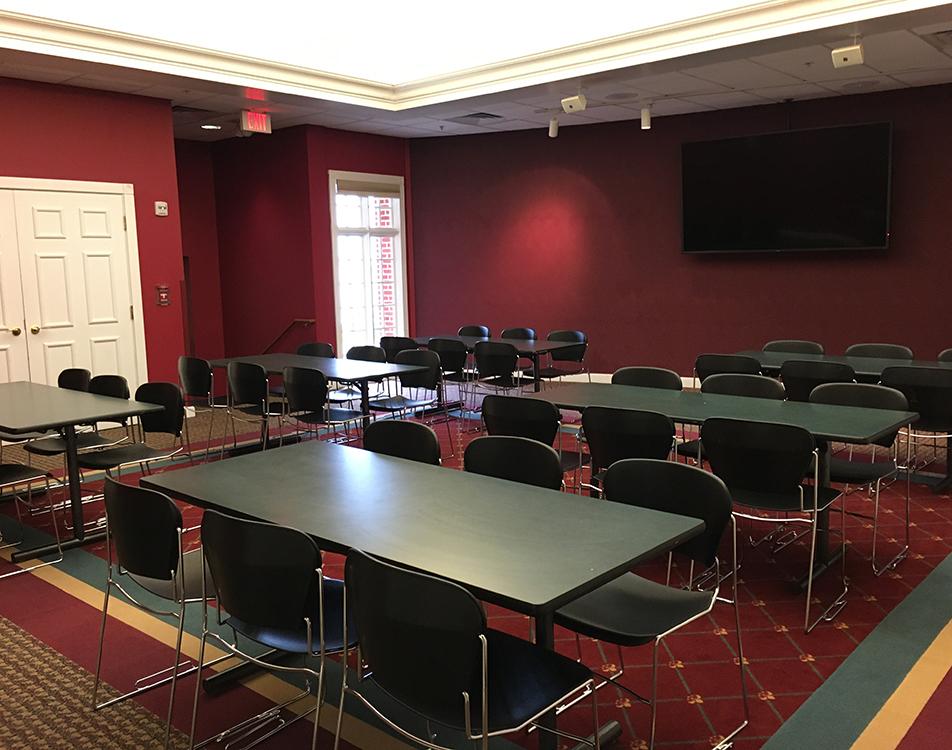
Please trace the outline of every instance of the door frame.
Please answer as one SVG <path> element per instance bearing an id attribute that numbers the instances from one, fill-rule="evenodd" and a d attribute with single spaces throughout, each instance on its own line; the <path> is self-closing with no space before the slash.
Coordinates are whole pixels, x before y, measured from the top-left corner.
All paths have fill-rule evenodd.
<path id="1" fill-rule="evenodd" d="M 144 324 L 144 311 L 140 270 L 135 205 L 134 188 L 132 184 L 103 182 L 0 176 L 0 189 L 34 191 L 86 193 L 120 195 L 123 200 L 123 210 L 125 222 L 125 239 L 129 277 L 128 281 L 133 312 L 132 318 L 137 386 L 148 381 L 148 365 Z"/>

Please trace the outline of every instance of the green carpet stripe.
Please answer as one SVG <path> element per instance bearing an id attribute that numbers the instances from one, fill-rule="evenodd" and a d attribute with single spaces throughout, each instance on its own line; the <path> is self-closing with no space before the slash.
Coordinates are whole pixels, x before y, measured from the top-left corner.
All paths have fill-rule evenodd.
<path id="1" fill-rule="evenodd" d="M 764 746 L 764 750 L 800 750 L 811 747 L 849 748 L 865 729 L 936 637 L 952 618 L 952 555 L 937 566 L 873 631 Z"/>

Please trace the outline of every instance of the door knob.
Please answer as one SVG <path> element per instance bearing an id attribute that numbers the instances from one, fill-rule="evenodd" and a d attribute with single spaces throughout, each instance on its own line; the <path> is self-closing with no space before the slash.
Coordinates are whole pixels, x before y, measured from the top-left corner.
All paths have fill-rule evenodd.
<path id="1" fill-rule="evenodd" d="M 21 328 L 19 327 L 15 327 L 11 329 L 11 332 L 13 336 L 19 336 L 21 333 Z"/>
<path id="2" fill-rule="evenodd" d="M 32 326 L 31 326 L 30 330 L 32 334 L 38 334 L 40 330 L 40 326 L 36 325 Z"/>

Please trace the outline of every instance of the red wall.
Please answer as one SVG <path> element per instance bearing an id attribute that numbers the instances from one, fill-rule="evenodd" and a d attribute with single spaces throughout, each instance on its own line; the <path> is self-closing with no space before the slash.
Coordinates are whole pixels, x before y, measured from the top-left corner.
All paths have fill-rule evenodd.
<path id="1" fill-rule="evenodd" d="M 184 350 L 183 323 L 180 289 L 183 272 L 171 111 L 167 101 L 90 90 L 0 78 L 0 95 L 9 114 L 4 119 L 0 141 L 0 175 L 4 176 L 130 183 L 134 186 L 141 280 L 143 294 L 149 379 L 155 380 L 177 380 L 176 359 Z M 171 306 L 161 308 L 155 304 L 154 285 L 167 283 L 172 291 Z M 168 201 L 169 217 L 155 217 L 152 206 L 155 200 Z"/>
<path id="2" fill-rule="evenodd" d="M 952 329 L 945 295 L 952 272 L 952 137 L 952 86 L 943 86 L 655 119 L 653 130 L 642 132 L 637 121 L 562 128 L 557 139 L 548 139 L 544 130 L 411 141 L 416 327 L 421 336 L 453 331 L 461 324 L 484 323 L 494 328 L 529 325 L 544 333 L 557 327 L 587 330 L 591 340 L 590 365 L 599 372 L 630 364 L 664 365 L 689 374 L 697 353 L 757 347 L 772 338 L 805 338 L 821 341 L 831 353 L 858 341 L 893 341 L 907 344 L 925 358 L 952 344 Z M 680 252 L 680 143 L 778 130 L 885 120 L 894 122 L 892 234 L 889 251 L 755 256 L 686 256 Z"/>
<path id="3" fill-rule="evenodd" d="M 224 356 L 224 341 L 214 176 L 210 145 L 205 143 L 179 140 L 174 143 L 177 169 L 183 253 L 189 262 L 189 278 L 190 294 L 187 325 L 191 330 L 195 355 L 208 359 Z"/>

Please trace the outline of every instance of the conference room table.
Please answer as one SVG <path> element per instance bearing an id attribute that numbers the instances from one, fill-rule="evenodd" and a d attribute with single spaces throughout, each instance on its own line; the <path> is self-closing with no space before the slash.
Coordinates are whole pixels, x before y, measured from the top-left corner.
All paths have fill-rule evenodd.
<path id="1" fill-rule="evenodd" d="M 482 342 L 508 343 L 514 346 L 520 356 L 528 359 L 532 362 L 534 389 L 538 393 L 541 389 L 541 359 L 543 355 L 562 349 L 578 347 L 580 342 L 574 342 L 483 337 L 479 337 L 452 335 L 439 335 L 437 336 L 419 336 L 412 339 L 420 346 L 427 346 L 429 340 L 434 338 L 455 340 L 463 343 L 466 347 L 468 352 L 472 353 L 476 344 Z"/>
<path id="2" fill-rule="evenodd" d="M 217 368 L 226 368 L 230 362 L 242 362 L 260 365 L 269 374 L 281 375 L 286 367 L 299 367 L 320 370 L 328 380 L 343 384 L 356 384 L 360 391 L 361 412 L 364 416 L 364 427 L 368 422 L 370 413 L 369 396 L 369 382 L 377 382 L 404 374 L 425 371 L 425 367 L 417 365 L 405 365 L 338 358 L 317 357 L 293 354 L 272 353 L 268 354 L 231 357 L 211 360 L 210 364 Z"/>
<path id="3" fill-rule="evenodd" d="M 554 649 L 554 611 L 630 570 L 637 563 L 654 558 L 703 531 L 703 520 L 620 504 L 600 502 L 589 498 L 377 454 L 362 449 L 316 441 L 306 442 L 228 460 L 142 477 L 141 484 L 197 506 L 243 517 L 294 527 L 310 534 L 323 549 L 343 553 L 354 547 L 394 563 L 459 583 L 480 599 L 534 617 L 536 643 Z M 608 727 L 601 734 L 607 736 L 619 730 Z"/>
<path id="4" fill-rule="evenodd" d="M 73 539 L 62 540 L 62 549 L 69 549 L 104 537 L 104 531 L 86 535 L 84 524 L 77 449 L 76 425 L 93 425 L 101 421 L 108 422 L 163 410 L 160 405 L 110 397 L 30 382 L 0 383 L 0 430 L 14 436 L 59 429 L 64 440 L 67 470 L 67 478 L 73 528 Z M 16 562 L 58 551 L 55 543 L 14 552 L 11 559 Z"/>
<path id="5" fill-rule="evenodd" d="M 824 362 L 846 364 L 852 367 L 858 377 L 867 379 L 880 377 L 884 369 L 891 367 L 909 366 L 952 369 L 952 362 L 941 362 L 934 360 L 913 360 L 872 357 L 861 357 L 825 354 L 821 355 L 774 351 L 744 350 L 735 354 L 751 357 L 758 360 L 765 374 L 778 375 L 783 363 L 790 360 Z"/>
<path id="6" fill-rule="evenodd" d="M 788 424 L 801 427 L 810 432 L 818 443 L 819 452 L 818 473 L 823 486 L 829 486 L 829 443 L 834 442 L 862 445 L 869 444 L 916 421 L 919 415 L 913 412 L 861 408 L 704 393 L 601 383 L 569 383 L 554 386 L 540 393 L 531 394 L 526 397 L 547 401 L 563 409 L 581 411 L 590 406 L 597 406 L 658 412 L 679 423 L 699 425 L 709 418 L 718 417 Z M 820 513 L 818 528 L 815 572 L 820 573 L 836 560 L 829 547 L 829 511 Z"/>

